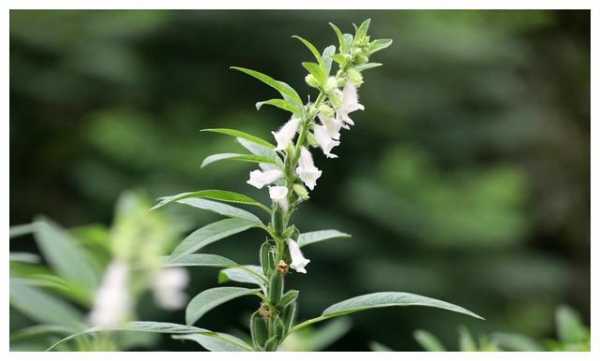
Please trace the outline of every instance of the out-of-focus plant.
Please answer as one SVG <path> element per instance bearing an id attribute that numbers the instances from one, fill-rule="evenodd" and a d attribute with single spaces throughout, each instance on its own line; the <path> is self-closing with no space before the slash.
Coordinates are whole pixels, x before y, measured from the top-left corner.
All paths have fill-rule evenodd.
<path id="1" fill-rule="evenodd" d="M 175 334 L 173 338 L 194 341 L 211 351 L 272 351 L 297 348 L 318 349 L 327 344 L 327 338 L 311 340 L 303 330 L 315 323 L 369 309 L 394 306 L 423 306 L 443 309 L 480 318 L 469 310 L 440 300 L 405 292 L 378 292 L 351 298 L 328 307 L 320 316 L 298 323 L 296 317 L 298 290 L 285 290 L 286 279 L 291 272 L 305 273 L 310 260 L 304 256 L 301 248 L 317 242 L 350 235 L 331 229 L 302 233 L 291 220 L 300 205 L 308 200 L 323 172 L 315 166 L 310 148 L 320 148 L 327 158 L 338 158 L 331 150 L 340 144 L 340 131 L 355 124 L 348 114 L 365 108 L 359 102 L 357 90 L 364 82 L 362 72 L 382 65 L 368 61 L 371 55 L 390 46 L 392 41 L 388 39 L 371 40 L 368 34 L 370 19 L 355 27 L 355 34 L 344 34 L 337 26 L 330 24 L 338 38 L 339 47 L 328 46 L 322 52 L 306 39 L 294 35 L 314 56 L 315 61 L 301 63 L 308 72 L 305 78 L 307 84 L 318 91 L 317 96 L 305 103 L 298 93 L 289 85 L 257 71 L 239 67 L 232 68 L 255 78 L 278 91 L 281 97 L 255 103 L 258 110 L 264 105 L 270 105 L 293 114 L 279 130 L 272 132 L 277 144 L 235 129 L 206 129 L 205 131 L 234 137 L 250 153 L 224 153 L 211 155 L 203 161 L 202 167 L 225 160 L 233 160 L 258 164 L 259 169 L 251 171 L 247 183 L 259 189 L 267 187 L 271 202 L 269 207 L 244 194 L 220 190 L 202 190 L 163 197 L 154 209 L 174 202 L 217 213 L 228 218 L 207 225 L 193 232 L 182 241 L 165 260 L 164 267 L 199 266 L 223 268 L 219 277 L 221 282 L 230 281 L 253 284 L 256 288 L 234 287 L 215 287 L 199 293 L 186 306 L 186 325 L 156 322 L 133 322 L 107 327 L 96 327 L 67 337 L 58 344 L 83 334 L 119 330 Z M 250 342 L 228 334 L 192 326 L 212 309 L 224 303 L 244 296 L 257 297 L 261 304 L 250 318 Z M 259 229 L 265 232 L 265 239 L 258 252 L 260 265 L 241 265 L 220 255 L 196 253 L 208 245 L 250 229 Z M 266 223 L 254 213 L 225 203 L 234 203 L 253 207 L 269 215 Z M 344 332 L 339 326 L 328 335 L 331 341 Z M 331 75 L 334 62 L 338 67 L 335 75 Z"/>
<path id="2" fill-rule="evenodd" d="M 569 307 L 564 305 L 557 308 L 555 316 L 557 339 L 551 339 L 539 342 L 526 335 L 511 333 L 496 332 L 489 335 L 480 335 L 477 340 L 465 326 L 460 326 L 458 331 L 459 335 L 458 346 L 459 350 L 468 352 L 477 351 L 590 351 L 590 331 L 581 320 L 576 311 Z M 421 347 L 427 351 L 439 352 L 448 350 L 439 338 L 426 330 L 418 330 L 414 332 L 414 337 Z M 393 351 L 389 347 L 373 341 L 370 348 L 374 351 Z"/>
<path id="3" fill-rule="evenodd" d="M 46 263 L 42 263 L 37 255 L 30 253 L 10 253 L 10 305 L 26 317 L 29 325 L 11 333 L 11 348 L 19 350 L 45 349 L 58 340 L 57 335 L 66 335 L 88 329 L 90 325 L 110 327 L 136 318 L 135 312 L 136 306 L 146 292 L 151 290 L 158 305 L 165 309 L 178 308 L 184 304 L 185 296 L 180 292 L 187 282 L 187 275 L 184 269 L 161 269 L 161 255 L 170 248 L 175 235 L 165 216 L 158 212 L 148 213 L 149 200 L 134 192 L 125 192 L 118 200 L 113 228 L 109 229 L 96 225 L 82 227 L 66 230 L 45 217 L 37 217 L 33 223 L 11 228 L 11 238 L 32 233 Z M 73 347 L 77 350 L 115 350 L 147 345 L 156 338 L 151 335 L 129 333 L 125 334 L 81 338 Z M 66 344 L 60 346 L 65 350 L 72 349 Z"/>

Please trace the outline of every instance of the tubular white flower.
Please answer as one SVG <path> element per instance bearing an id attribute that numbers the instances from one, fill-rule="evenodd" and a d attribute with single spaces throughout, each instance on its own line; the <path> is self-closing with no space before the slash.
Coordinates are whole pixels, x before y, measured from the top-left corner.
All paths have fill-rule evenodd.
<path id="1" fill-rule="evenodd" d="M 254 170 L 250 172 L 250 176 L 247 183 L 259 189 L 261 189 L 265 186 L 270 184 L 282 178 L 284 173 L 278 169 L 271 169 L 263 171 L 259 170 Z"/>
<path id="2" fill-rule="evenodd" d="M 132 308 L 132 300 L 128 289 L 129 277 L 129 272 L 128 265 L 124 262 L 115 259 L 108 267 L 105 273 L 100 288 L 96 291 L 94 306 L 92 311 L 89 316 L 89 320 L 92 325 L 100 327 L 117 327 L 127 320 Z"/>
<path id="3" fill-rule="evenodd" d="M 348 81 L 345 86 L 343 90 L 342 97 L 342 102 L 341 106 L 337 109 L 336 114 L 336 118 L 344 124 L 343 128 L 349 128 L 348 124 L 349 125 L 354 125 L 353 121 L 348 114 L 357 110 L 364 110 L 364 106 L 358 102 L 358 96 L 356 87 L 352 83 Z"/>
<path id="4" fill-rule="evenodd" d="M 313 160 L 312 155 L 309 150 L 302 146 L 300 153 L 299 164 L 296 170 L 297 174 L 307 187 L 312 191 L 316 185 L 316 180 L 322 175 L 322 171 L 315 167 Z"/>
<path id="5" fill-rule="evenodd" d="M 278 151 L 287 149 L 287 148 L 292 141 L 296 134 L 300 123 L 300 119 L 292 116 L 277 132 L 272 132 L 272 133 L 276 140 L 277 144 L 276 150 Z"/>
<path id="6" fill-rule="evenodd" d="M 269 188 L 269 195 L 271 199 L 279 205 L 282 209 L 287 210 L 288 206 L 288 201 L 287 199 L 288 191 L 287 187 L 283 186 L 272 186 L 270 187 Z"/>
<path id="7" fill-rule="evenodd" d="M 169 310 L 173 310 L 178 309 L 184 306 L 187 300 L 187 295 L 182 291 L 188 283 L 189 279 L 187 271 L 181 268 L 166 268 L 158 272 L 154 277 L 152 282 L 152 286 L 154 293 L 154 297 L 157 303 L 163 308 Z"/>
<path id="8" fill-rule="evenodd" d="M 305 258 L 301 251 L 299 246 L 296 241 L 292 240 L 293 239 L 288 239 L 288 247 L 290 255 L 292 259 L 291 268 L 300 273 L 307 273 L 305 268 L 310 262 L 310 260 Z"/>
<path id="9" fill-rule="evenodd" d="M 314 125 L 314 135 L 317 142 L 322 149 L 327 158 L 337 158 L 337 155 L 331 153 L 332 148 L 337 146 L 341 143 L 335 140 L 330 137 L 327 130 L 325 126 L 321 125 Z"/>
<path id="10" fill-rule="evenodd" d="M 330 117 L 323 115 L 321 112 L 318 116 L 320 120 L 322 125 L 326 128 L 328 134 L 332 139 L 339 140 L 340 138 L 340 130 L 343 125 L 343 121 L 334 117 Z"/>

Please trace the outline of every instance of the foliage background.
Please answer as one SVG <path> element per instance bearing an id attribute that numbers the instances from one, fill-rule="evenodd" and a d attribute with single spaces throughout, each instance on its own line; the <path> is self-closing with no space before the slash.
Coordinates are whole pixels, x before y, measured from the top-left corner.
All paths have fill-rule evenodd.
<path id="1" fill-rule="evenodd" d="M 310 202 L 295 218 L 303 231 L 332 227 L 354 234 L 352 239 L 330 241 L 307 249 L 309 275 L 292 275 L 290 285 L 301 290 L 301 317 L 313 316 L 332 303 L 357 294 L 381 290 L 408 291 L 436 297 L 464 306 L 488 318 L 486 323 L 433 309 L 395 309 L 372 311 L 352 317 L 354 328 L 330 350 L 365 350 L 372 339 L 400 350 L 419 349 L 411 335 L 415 328 L 429 329 L 449 345 L 456 345 L 457 325 L 466 324 L 475 334 L 492 331 L 520 332 L 537 338 L 554 337 L 553 312 L 561 302 L 574 306 L 590 322 L 590 185 L 589 180 L 590 112 L 590 27 L 588 11 L 11 11 L 10 192 L 11 224 L 27 223 L 37 214 L 45 214 L 65 226 L 111 222 L 114 202 L 124 189 L 144 189 L 150 197 L 214 187 L 266 196 L 245 184 L 250 166 L 230 163 L 200 170 L 199 165 L 206 154 L 233 149 L 230 138 L 198 133 L 199 128 L 230 127 L 265 136 L 286 120 L 285 114 L 274 109 L 254 110 L 254 103 L 274 94 L 254 80 L 228 70 L 229 64 L 258 69 L 295 86 L 301 94 L 308 92 L 300 62 L 311 57 L 290 35 L 303 35 L 321 48 L 336 41 L 326 22 L 333 21 L 344 30 L 371 16 L 373 37 L 394 38 L 394 46 L 375 56 L 385 67 L 367 71 L 361 99 L 367 110 L 354 116 L 358 125 L 345 135 L 336 160 L 315 159 L 324 173 Z M 212 246 L 210 251 L 254 264 L 260 240 L 252 231 Z M 250 313 L 255 302 L 239 300 L 211 312 L 201 325 L 214 330 L 243 329 L 246 318 L 234 311 L 243 306 Z M 191 230 L 214 217 L 175 205 L 171 211 Z M 189 294 L 216 284 L 216 271 L 195 269 Z M 142 314 L 143 319 L 182 322 L 184 313 Z M 164 338 L 158 349 L 187 349 L 195 347 Z M 11 246 L 17 251 L 31 246 L 26 241 Z"/>

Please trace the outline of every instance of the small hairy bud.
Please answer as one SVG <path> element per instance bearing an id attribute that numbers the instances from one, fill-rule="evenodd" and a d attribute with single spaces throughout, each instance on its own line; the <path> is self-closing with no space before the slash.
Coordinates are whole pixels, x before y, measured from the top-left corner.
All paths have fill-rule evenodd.
<path id="1" fill-rule="evenodd" d="M 265 303 L 261 303 L 261 305 L 259 309 L 258 310 L 259 315 L 264 319 L 270 319 L 273 315 L 273 311 L 269 305 Z"/>
<path id="2" fill-rule="evenodd" d="M 348 76 L 350 80 L 356 87 L 360 87 L 363 83 L 364 82 L 362 74 L 360 72 L 353 68 L 352 68 L 348 70 Z"/>
<path id="3" fill-rule="evenodd" d="M 335 77 L 332 76 L 327 79 L 324 89 L 326 93 L 329 93 L 337 89 L 337 81 Z"/>
<path id="4" fill-rule="evenodd" d="M 287 274 L 289 270 L 289 266 L 284 260 L 280 260 L 277 265 L 276 270 L 277 268 L 277 272 L 284 274 Z"/>
<path id="5" fill-rule="evenodd" d="M 326 104 L 321 104 L 318 109 L 319 112 L 323 115 L 329 118 L 333 117 L 335 114 L 334 110 L 329 106 Z"/>

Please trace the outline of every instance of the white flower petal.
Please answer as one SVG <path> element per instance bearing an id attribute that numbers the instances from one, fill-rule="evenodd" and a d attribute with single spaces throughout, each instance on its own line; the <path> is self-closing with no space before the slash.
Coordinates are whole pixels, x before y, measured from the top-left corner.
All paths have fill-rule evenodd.
<path id="1" fill-rule="evenodd" d="M 129 272 L 128 265 L 124 262 L 116 260 L 109 265 L 105 273 L 100 287 L 97 291 L 95 297 L 94 306 L 90 314 L 89 319 L 92 325 L 100 327 L 117 327 L 127 320 L 132 308 L 132 300 L 129 291 L 128 285 L 129 279 Z"/>
<path id="2" fill-rule="evenodd" d="M 247 183 L 259 189 L 261 189 L 265 186 L 270 184 L 282 178 L 284 173 L 278 169 L 273 169 L 264 171 L 258 170 L 254 170 L 250 172 L 250 176 Z"/>
<path id="3" fill-rule="evenodd" d="M 312 154 L 304 147 L 302 147 L 298 164 L 299 164 L 296 170 L 297 174 L 307 187 L 312 191 L 316 185 L 316 180 L 322 175 L 322 171 L 315 167 L 312 157 Z"/>
<path id="4" fill-rule="evenodd" d="M 310 262 L 310 260 L 305 258 L 300 249 L 299 245 L 293 239 L 288 239 L 288 247 L 292 261 L 290 267 L 300 273 L 307 273 L 305 268 Z"/>
<path id="5" fill-rule="evenodd" d="M 317 142 L 322 149 L 327 158 L 337 158 L 337 155 L 331 153 L 332 148 L 338 146 L 340 142 L 332 139 L 329 135 L 325 126 L 319 125 L 314 125 L 314 135 Z"/>
<path id="6" fill-rule="evenodd" d="M 166 268 L 158 272 L 154 277 L 152 285 L 156 302 L 165 309 L 170 310 L 178 309 L 183 307 L 187 301 L 187 297 L 183 290 L 189 282 L 188 272 L 181 268 Z"/>
<path id="7" fill-rule="evenodd" d="M 336 111 L 336 118 L 344 124 L 344 128 L 348 129 L 347 125 L 354 125 L 354 123 L 348 114 L 357 110 L 364 110 L 364 106 L 358 103 L 358 96 L 356 87 L 351 82 L 347 82 L 342 94 L 342 104 Z"/>
<path id="8" fill-rule="evenodd" d="M 335 117 L 329 117 L 319 114 L 319 118 L 322 124 L 327 130 L 328 135 L 333 139 L 338 140 L 340 139 L 340 130 L 343 125 L 343 121 L 342 121 Z"/>
<path id="9" fill-rule="evenodd" d="M 283 186 L 273 186 L 269 187 L 269 195 L 271 199 L 275 202 L 282 208 L 286 210 L 287 210 L 288 206 L 288 201 L 287 199 L 288 191 L 287 187 Z"/>
<path id="10" fill-rule="evenodd" d="M 282 150 L 286 150 L 287 148 L 294 138 L 297 132 L 300 123 L 299 119 L 295 117 L 291 117 L 277 132 L 272 132 L 272 133 L 276 140 L 277 144 L 275 150 L 279 151 Z"/>

